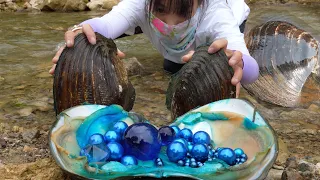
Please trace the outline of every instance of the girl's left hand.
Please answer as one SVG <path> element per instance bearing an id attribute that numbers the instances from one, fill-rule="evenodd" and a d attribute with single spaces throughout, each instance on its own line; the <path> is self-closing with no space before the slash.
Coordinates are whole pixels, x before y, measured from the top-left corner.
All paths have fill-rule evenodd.
<path id="1" fill-rule="evenodd" d="M 223 49 L 227 56 L 229 60 L 229 65 L 233 68 L 234 72 L 234 74 L 232 78 L 231 83 L 236 86 L 236 96 L 238 99 L 240 92 L 240 82 L 242 78 L 243 72 L 243 68 L 242 53 L 239 51 L 234 51 L 226 49 L 228 42 L 226 39 L 218 39 L 212 43 L 208 49 L 208 53 L 214 53 L 220 50 L 221 49 Z M 187 55 L 183 56 L 182 59 L 185 63 L 186 62 L 190 61 L 192 56 L 194 53 L 194 51 L 190 51 Z"/>

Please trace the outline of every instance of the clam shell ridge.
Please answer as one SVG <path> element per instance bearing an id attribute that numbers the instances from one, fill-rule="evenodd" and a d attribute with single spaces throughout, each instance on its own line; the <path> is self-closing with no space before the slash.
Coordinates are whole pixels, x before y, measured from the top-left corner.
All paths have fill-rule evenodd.
<path id="1" fill-rule="evenodd" d="M 181 70 L 172 76 L 167 92 L 166 101 L 167 108 L 171 111 L 173 119 L 184 114 L 190 110 L 195 108 L 218 100 L 230 98 L 234 98 L 236 94 L 236 89 L 231 83 L 231 79 L 233 75 L 233 69 L 229 66 L 227 57 L 223 51 L 221 50 L 213 54 L 208 54 L 208 46 L 202 46 L 197 48 L 190 62 L 183 66 Z"/>
<path id="2" fill-rule="evenodd" d="M 320 88 L 319 84 L 320 80 L 319 53 L 318 41 L 307 32 L 290 23 L 279 21 L 270 21 L 254 28 L 246 35 L 246 43 L 251 56 L 256 59 L 259 66 L 260 75 L 257 81 L 251 84 L 242 85 L 247 91 L 260 99 L 268 102 L 286 107 L 295 107 L 308 100 L 303 98 L 308 97 L 302 95 L 302 91 L 309 88 L 309 93 L 312 92 L 313 99 L 320 99 Z M 306 86 L 306 83 L 311 84 Z"/>
<path id="3" fill-rule="evenodd" d="M 55 72 L 53 90 L 55 106 L 55 110 L 57 114 L 68 108 L 85 103 L 106 105 L 115 104 L 121 105 L 125 110 L 130 111 L 133 106 L 135 98 L 135 91 L 132 85 L 128 79 L 127 72 L 123 63 L 117 56 L 117 48 L 115 43 L 110 39 L 104 37 L 98 33 L 96 33 L 96 38 L 97 40 L 95 45 L 90 44 L 85 35 L 81 32 L 75 39 L 74 47 L 70 48 L 65 48 L 59 58 Z"/>

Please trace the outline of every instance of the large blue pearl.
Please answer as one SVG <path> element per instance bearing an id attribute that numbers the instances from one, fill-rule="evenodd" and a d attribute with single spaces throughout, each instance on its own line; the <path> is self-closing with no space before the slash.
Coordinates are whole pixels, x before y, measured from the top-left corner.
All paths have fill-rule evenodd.
<path id="1" fill-rule="evenodd" d="M 90 162 L 103 162 L 109 159 L 111 153 L 109 149 L 105 143 L 103 141 L 103 143 L 95 145 L 88 145 L 82 149 L 81 148 L 80 155 L 81 156 L 86 156 L 89 163 Z"/>
<path id="2" fill-rule="evenodd" d="M 196 161 L 205 162 L 208 158 L 209 150 L 206 145 L 202 144 L 197 144 L 195 145 L 194 145 L 190 153 L 191 153 L 191 155 Z"/>
<path id="3" fill-rule="evenodd" d="M 171 126 L 173 130 L 174 130 L 176 135 L 180 132 L 180 128 L 177 126 Z"/>
<path id="4" fill-rule="evenodd" d="M 104 142 L 104 138 L 103 135 L 102 135 L 98 133 L 91 135 L 89 139 L 88 144 L 93 145 L 102 144 L 100 143 Z"/>
<path id="5" fill-rule="evenodd" d="M 107 144 L 107 145 L 109 149 L 111 154 L 110 153 L 110 157 L 109 160 L 113 160 L 116 161 L 120 160 L 123 155 L 124 151 L 124 150 L 121 144 L 120 144 L 116 142 L 111 142 Z"/>
<path id="6" fill-rule="evenodd" d="M 153 126 L 151 124 L 145 123 L 136 123 L 134 124 L 133 124 L 127 128 L 124 134 L 124 143 L 126 154 L 135 156 L 138 159 L 143 161 L 150 160 L 157 158 L 161 148 L 161 139 L 157 129 Z"/>
<path id="7" fill-rule="evenodd" d="M 121 136 L 115 131 L 111 130 L 107 132 L 106 132 L 104 136 L 104 139 L 106 143 L 113 142 L 120 142 L 121 138 Z"/>
<path id="8" fill-rule="evenodd" d="M 236 157 L 240 157 L 243 153 L 244 155 L 244 151 L 240 148 L 236 148 L 234 151 L 236 155 Z"/>
<path id="9" fill-rule="evenodd" d="M 161 144 L 165 146 L 169 144 L 173 141 L 175 137 L 175 133 L 174 129 L 169 126 L 163 126 L 165 127 L 161 127 L 159 130 L 159 133 L 161 137 Z"/>
<path id="10" fill-rule="evenodd" d="M 138 163 L 137 159 L 133 156 L 125 155 L 127 156 L 123 156 L 121 159 L 121 163 L 126 166 L 135 165 L 139 164 Z"/>
<path id="11" fill-rule="evenodd" d="M 200 131 L 196 132 L 193 136 L 193 143 L 196 144 L 206 144 L 206 145 L 210 144 L 210 139 L 211 141 L 209 134 L 207 132 L 203 131 Z"/>
<path id="12" fill-rule="evenodd" d="M 118 134 L 122 136 L 125 131 L 128 127 L 128 126 L 125 122 L 121 121 L 118 121 L 118 122 L 114 124 L 113 129 L 114 131 L 118 133 Z"/>
<path id="13" fill-rule="evenodd" d="M 226 162 L 227 164 L 233 166 L 231 165 L 235 165 L 236 161 L 236 155 L 234 151 L 232 149 L 228 148 L 225 148 L 221 149 L 218 153 L 218 154 L 217 158 L 222 160 Z"/>
<path id="14" fill-rule="evenodd" d="M 191 142 L 192 141 L 192 137 L 193 135 L 191 130 L 187 128 L 185 128 L 181 130 L 177 135 L 177 137 L 186 139 L 187 141 Z"/>
<path id="15" fill-rule="evenodd" d="M 187 151 L 186 146 L 179 142 L 172 142 L 167 148 L 167 155 L 170 161 L 174 162 L 178 162 L 179 160 L 183 160 L 186 156 L 187 155 Z"/>
<path id="16" fill-rule="evenodd" d="M 186 148 L 188 148 L 188 143 L 185 139 L 181 138 L 178 138 L 173 141 L 174 142 L 178 142 L 182 143 L 185 147 Z"/>

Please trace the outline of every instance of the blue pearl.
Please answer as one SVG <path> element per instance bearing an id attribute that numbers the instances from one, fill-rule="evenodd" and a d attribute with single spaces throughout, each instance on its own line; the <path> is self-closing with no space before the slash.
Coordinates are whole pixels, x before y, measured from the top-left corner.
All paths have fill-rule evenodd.
<path id="1" fill-rule="evenodd" d="M 190 161 L 192 162 L 196 162 L 195 158 L 191 158 Z"/>
<path id="2" fill-rule="evenodd" d="M 103 135 L 102 135 L 98 133 L 91 135 L 89 139 L 88 144 L 93 145 L 101 144 L 104 140 Z"/>
<path id="3" fill-rule="evenodd" d="M 193 135 L 191 130 L 187 128 L 185 128 L 181 130 L 177 135 L 177 137 L 182 138 L 183 138 L 188 141 L 191 142 L 192 141 L 192 137 Z"/>
<path id="4" fill-rule="evenodd" d="M 188 151 L 190 152 L 192 150 L 193 146 L 194 145 L 190 144 L 188 146 Z"/>
<path id="5" fill-rule="evenodd" d="M 240 148 L 236 148 L 234 151 L 237 157 L 240 157 L 243 153 L 244 155 L 244 151 Z"/>
<path id="6" fill-rule="evenodd" d="M 163 162 L 159 162 L 158 161 L 157 166 L 163 166 Z"/>
<path id="7" fill-rule="evenodd" d="M 107 132 L 106 132 L 104 136 L 104 139 L 106 143 L 113 142 L 120 142 L 121 138 L 121 136 L 115 131 L 111 130 Z"/>
<path id="8" fill-rule="evenodd" d="M 235 165 L 236 161 L 236 155 L 234 151 L 232 149 L 228 148 L 225 148 L 221 149 L 218 153 L 218 158 L 226 162 L 227 164 L 233 166 L 231 165 Z"/>
<path id="9" fill-rule="evenodd" d="M 183 144 L 179 142 L 172 142 L 167 148 L 167 155 L 170 161 L 175 162 L 176 162 L 185 158 L 187 153 L 187 150 Z"/>
<path id="10" fill-rule="evenodd" d="M 236 163 L 240 162 L 240 158 L 236 158 Z"/>
<path id="11" fill-rule="evenodd" d="M 193 156 L 196 161 L 204 162 L 208 159 L 209 151 L 206 145 L 202 144 L 196 144 L 191 151 L 192 158 Z"/>
<path id="12" fill-rule="evenodd" d="M 203 131 L 200 131 L 196 132 L 193 136 L 193 143 L 196 144 L 208 144 L 206 145 L 210 144 L 211 139 L 210 138 L 209 134 L 207 132 Z"/>
<path id="13" fill-rule="evenodd" d="M 124 143 L 125 151 L 126 155 L 132 155 L 136 157 L 138 159 L 144 161 L 149 160 L 153 160 L 158 157 L 159 154 L 161 149 L 161 138 L 159 134 L 157 129 L 152 125 L 148 123 L 136 123 L 129 126 L 124 133 Z"/>
<path id="14" fill-rule="evenodd" d="M 128 127 L 128 126 L 125 122 L 121 121 L 118 121 L 118 122 L 114 124 L 113 129 L 113 130 L 122 136 L 125 131 Z"/>
<path id="15" fill-rule="evenodd" d="M 197 163 L 195 162 L 191 162 L 190 167 L 194 168 L 197 167 Z"/>
<path id="16" fill-rule="evenodd" d="M 204 165 L 202 162 L 197 162 L 198 167 L 200 167 Z"/>
<path id="17" fill-rule="evenodd" d="M 173 141 L 174 142 L 178 142 L 182 143 L 185 147 L 187 150 L 188 146 L 188 142 L 184 139 L 182 138 L 178 138 Z"/>
<path id="18" fill-rule="evenodd" d="M 214 160 L 212 158 L 208 158 L 207 162 L 208 161 L 210 162 Z"/>
<path id="19" fill-rule="evenodd" d="M 241 158 L 240 161 L 242 163 L 246 162 L 246 159 L 245 158 Z"/>
<path id="20" fill-rule="evenodd" d="M 133 156 L 127 155 L 125 157 L 124 155 L 121 159 L 121 163 L 126 166 L 137 165 L 138 163 L 137 159 Z"/>
<path id="21" fill-rule="evenodd" d="M 186 163 L 183 165 L 188 166 L 190 165 L 190 163 Z"/>
<path id="22" fill-rule="evenodd" d="M 176 136 L 180 131 L 180 128 L 177 126 L 171 126 L 171 127 L 175 132 Z"/>
<path id="23" fill-rule="evenodd" d="M 159 130 L 159 133 L 161 137 L 161 144 L 165 146 L 169 144 L 174 140 L 175 136 L 175 132 L 173 128 L 169 126 L 163 126 L 165 127 L 161 127 Z"/>
<path id="24" fill-rule="evenodd" d="M 162 159 L 161 158 L 157 158 L 156 161 L 157 162 L 162 162 Z"/>
<path id="25" fill-rule="evenodd" d="M 246 154 L 242 154 L 241 157 L 242 159 L 243 157 L 246 161 L 248 158 Z"/>
<path id="26" fill-rule="evenodd" d="M 108 147 L 111 153 L 110 156 L 109 160 L 113 160 L 117 161 L 120 160 L 123 155 L 124 151 L 124 150 L 121 144 L 120 144 L 116 142 L 111 142 L 107 144 Z"/>
<path id="27" fill-rule="evenodd" d="M 186 158 L 185 161 L 186 163 L 190 163 L 190 159 L 188 158 Z"/>
<path id="28" fill-rule="evenodd" d="M 184 161 L 183 160 L 179 160 L 178 163 L 179 166 L 184 166 Z"/>
<path id="29" fill-rule="evenodd" d="M 80 155 L 81 156 L 86 156 L 89 163 L 90 162 L 104 162 L 109 159 L 109 158 L 111 154 L 109 149 L 104 142 L 103 143 L 95 145 L 88 145 L 82 149 L 81 148 Z"/>

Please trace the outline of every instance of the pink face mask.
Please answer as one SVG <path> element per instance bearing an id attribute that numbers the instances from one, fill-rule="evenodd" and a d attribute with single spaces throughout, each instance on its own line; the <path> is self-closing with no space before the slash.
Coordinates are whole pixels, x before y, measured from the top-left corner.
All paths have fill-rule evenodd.
<path id="1" fill-rule="evenodd" d="M 167 51 L 170 54 L 178 53 L 183 51 L 191 46 L 195 40 L 195 33 L 198 25 L 200 13 L 200 8 L 198 8 L 197 11 L 194 16 L 190 19 L 176 25 L 169 25 L 165 23 L 151 13 L 150 12 L 151 16 L 150 18 L 151 22 L 151 26 L 154 31 L 159 39 L 159 40 L 162 45 Z"/>

